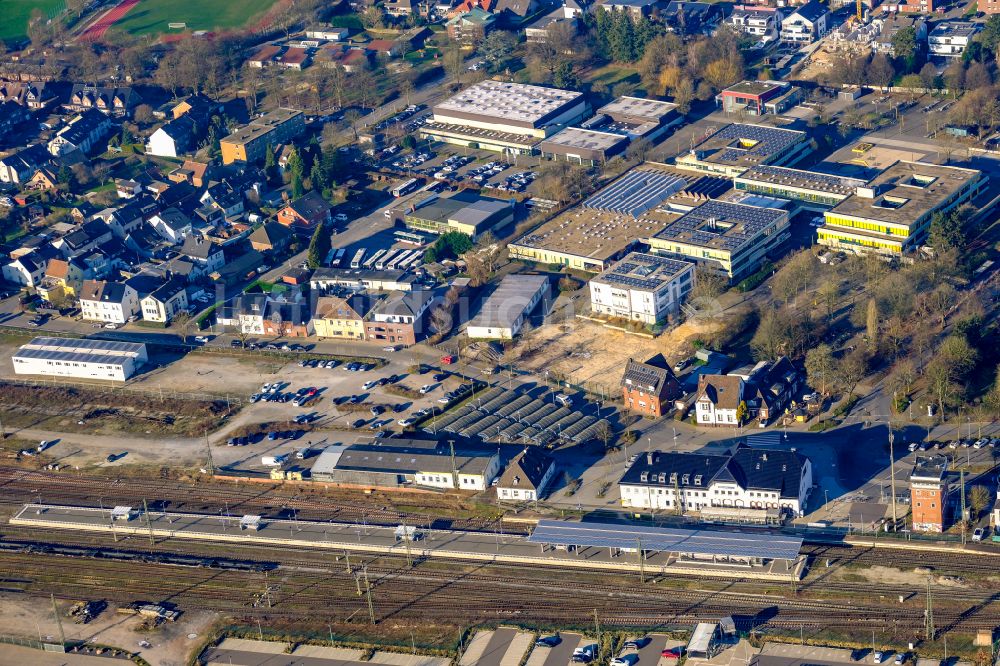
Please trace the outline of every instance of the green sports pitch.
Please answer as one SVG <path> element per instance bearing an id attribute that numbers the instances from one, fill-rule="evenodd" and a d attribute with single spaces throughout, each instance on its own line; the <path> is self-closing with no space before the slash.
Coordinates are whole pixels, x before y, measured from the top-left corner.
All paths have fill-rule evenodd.
<path id="1" fill-rule="evenodd" d="M 141 0 L 119 21 L 112 26 L 111 31 L 122 31 L 135 35 L 175 33 L 179 30 L 170 28 L 170 24 L 185 24 L 185 29 L 193 31 L 204 30 L 208 31 L 234 29 L 243 27 L 260 18 L 277 0 Z"/>
<path id="2" fill-rule="evenodd" d="M 24 38 L 27 33 L 27 27 L 32 11 L 37 8 L 47 17 L 53 16 L 65 7 L 65 0 L 0 0 L 0 40 L 14 40 Z"/>

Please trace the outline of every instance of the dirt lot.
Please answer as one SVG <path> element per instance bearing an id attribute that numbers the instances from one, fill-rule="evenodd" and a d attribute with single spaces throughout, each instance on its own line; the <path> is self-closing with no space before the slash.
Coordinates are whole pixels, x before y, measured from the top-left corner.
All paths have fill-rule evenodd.
<path id="1" fill-rule="evenodd" d="M 117 614 L 113 605 L 104 611 L 97 619 L 87 624 L 75 624 L 64 615 L 70 603 L 58 601 L 66 640 L 85 640 L 93 643 L 117 647 L 137 652 L 150 663 L 162 666 L 178 666 L 185 664 L 189 652 L 198 645 L 217 617 L 213 612 L 184 612 L 177 622 L 162 624 L 154 630 L 140 633 L 135 630 L 140 621 L 136 617 Z M 59 637 L 53 614 L 50 600 L 3 593 L 0 597 L 0 633 L 34 638 Z M 150 648 L 139 647 L 140 640 L 151 644 Z"/>
<path id="2" fill-rule="evenodd" d="M 596 323 L 576 318 L 570 327 L 560 324 L 546 324 L 532 331 L 509 353 L 510 357 L 520 368 L 540 373 L 550 372 L 561 380 L 613 395 L 618 394 L 618 384 L 623 367 L 629 357 L 644 360 L 661 352 L 671 363 L 692 352 L 690 341 L 717 328 L 720 324 L 713 320 L 691 320 L 653 339 L 632 335 L 606 328 Z"/>

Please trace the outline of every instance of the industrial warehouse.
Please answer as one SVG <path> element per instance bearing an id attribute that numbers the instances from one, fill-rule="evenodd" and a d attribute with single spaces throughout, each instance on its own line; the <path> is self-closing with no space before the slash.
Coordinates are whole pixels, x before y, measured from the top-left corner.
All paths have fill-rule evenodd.
<path id="1" fill-rule="evenodd" d="M 440 558 L 486 562 L 526 563 L 587 569 L 632 571 L 644 574 L 671 574 L 787 581 L 799 579 L 805 573 L 806 561 L 801 554 L 802 538 L 774 535 L 754 535 L 731 531 L 673 529 L 550 520 L 541 520 L 529 536 L 433 529 L 421 524 L 394 527 L 363 524 L 271 519 L 256 515 L 214 515 L 138 510 L 131 507 L 97 508 L 28 503 L 9 521 L 13 525 L 108 533 L 118 537 L 129 535 L 277 546 L 289 546 L 398 555 L 413 559 Z"/>
<path id="2" fill-rule="evenodd" d="M 37 337 L 19 347 L 12 357 L 15 374 L 56 376 L 83 379 L 97 379 L 124 382 L 149 360 L 145 344 L 99 340 L 44 337 Z"/>

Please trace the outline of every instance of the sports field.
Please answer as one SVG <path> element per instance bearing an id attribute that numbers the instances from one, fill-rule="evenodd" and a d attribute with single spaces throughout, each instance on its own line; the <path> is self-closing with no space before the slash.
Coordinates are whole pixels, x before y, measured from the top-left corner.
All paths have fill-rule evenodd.
<path id="1" fill-rule="evenodd" d="M 112 27 L 113 31 L 123 31 L 136 35 L 178 32 L 169 28 L 168 23 L 186 23 L 186 30 L 224 30 L 242 27 L 261 17 L 277 0 L 141 0 L 124 17 Z"/>
<path id="2" fill-rule="evenodd" d="M 46 17 L 52 16 L 65 7 L 65 0 L 1 0 L 0 5 L 0 40 L 19 39 L 25 37 L 27 33 L 27 26 L 32 10 L 36 8 L 40 9 Z"/>

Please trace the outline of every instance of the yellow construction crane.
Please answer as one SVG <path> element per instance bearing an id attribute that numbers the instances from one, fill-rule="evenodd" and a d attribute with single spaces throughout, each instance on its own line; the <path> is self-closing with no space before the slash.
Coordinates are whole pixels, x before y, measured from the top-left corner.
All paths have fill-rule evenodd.
<path id="1" fill-rule="evenodd" d="M 862 0 L 856 0 L 856 18 L 858 23 L 861 24 L 863 17 L 863 9 Z"/>

